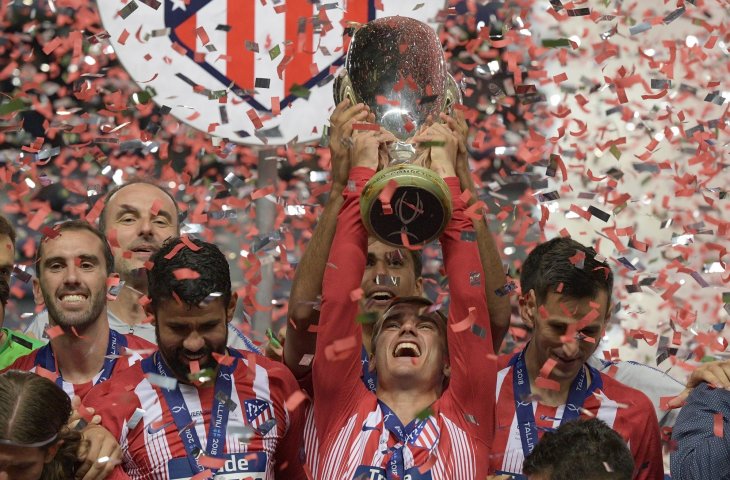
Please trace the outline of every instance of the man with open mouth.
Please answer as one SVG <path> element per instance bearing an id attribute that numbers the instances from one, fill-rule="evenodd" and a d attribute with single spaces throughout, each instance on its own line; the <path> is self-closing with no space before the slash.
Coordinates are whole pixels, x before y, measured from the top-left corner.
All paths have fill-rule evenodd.
<path id="1" fill-rule="evenodd" d="M 451 297 L 448 323 L 429 300 L 416 296 L 389 299 L 376 288 L 371 301 L 391 301 L 373 325 L 369 371 L 378 375 L 374 393 L 360 380 L 362 328 L 357 320 L 359 297 L 369 294 L 361 285 L 369 257 L 366 232 L 359 213 L 359 199 L 363 186 L 375 172 L 378 162 L 378 149 L 385 136 L 376 130 L 359 131 L 354 133 L 348 189 L 343 193 L 344 203 L 337 219 L 337 228 L 324 275 L 322 307 L 312 374 L 314 397 L 313 417 L 318 446 L 314 478 L 329 479 L 371 478 L 380 480 L 400 478 L 459 479 L 485 478 L 493 431 L 495 364 L 487 358 L 493 351 L 484 285 L 471 279 L 484 277 L 477 244 L 465 232 L 473 233 L 455 168 L 458 137 L 441 125 L 432 127 L 441 140 L 430 149 L 431 168 L 442 175 L 450 189 L 453 205 L 453 217 L 440 239 Z"/>
<path id="2" fill-rule="evenodd" d="M 238 297 L 231 287 L 229 266 L 225 256 L 215 245 L 195 239 L 183 237 L 165 243 L 152 259 L 154 265 L 148 273 L 150 298 L 147 310 L 154 320 L 158 349 L 108 384 L 92 391 L 84 402 L 101 416 L 102 423 L 122 445 L 123 459 L 110 478 L 177 480 L 194 478 L 247 478 L 304 480 L 306 476 L 301 465 L 299 452 L 304 418 L 303 407 L 298 405 L 303 397 L 293 376 L 284 365 L 252 352 L 245 352 L 227 347 L 228 324 L 232 319 Z"/>
<path id="3" fill-rule="evenodd" d="M 109 191 L 104 198 L 103 207 L 99 215 L 99 228 L 107 238 L 112 248 L 115 270 L 119 276 L 118 286 L 113 289 L 112 301 L 108 302 L 108 317 L 110 327 L 118 332 L 134 334 L 150 342 L 155 343 L 155 331 L 144 310 L 143 300 L 148 294 L 146 267 L 152 255 L 158 251 L 164 241 L 180 235 L 180 210 L 173 196 L 166 190 L 147 180 L 133 179 Z M 229 324 L 229 346 L 238 349 L 258 351 L 254 344 L 233 325 Z M 44 332 L 47 327 L 47 315 L 44 311 L 36 317 L 26 331 L 37 338 L 44 338 Z"/>

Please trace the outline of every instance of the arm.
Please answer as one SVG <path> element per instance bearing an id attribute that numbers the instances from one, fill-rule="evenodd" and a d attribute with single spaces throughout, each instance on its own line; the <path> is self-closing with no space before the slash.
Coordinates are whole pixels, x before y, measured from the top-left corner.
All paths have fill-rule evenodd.
<path id="1" fill-rule="evenodd" d="M 465 212 L 465 203 L 462 199 L 459 179 L 454 176 L 454 163 L 458 146 L 458 138 L 447 126 L 435 124 L 414 140 L 442 143 L 443 147 L 431 147 L 431 168 L 443 177 L 449 188 L 452 200 L 452 218 L 440 239 L 443 252 L 444 264 L 448 278 L 450 297 L 447 337 L 451 370 L 450 382 L 446 395 L 450 396 L 464 414 L 473 416 L 479 429 L 479 435 L 484 443 L 490 444 L 494 421 L 494 396 L 496 365 L 488 360 L 487 355 L 493 354 L 484 284 L 484 274 L 481 263 L 477 260 L 479 253 L 475 242 L 464 240 L 462 232 L 474 230 Z M 473 321 L 473 325 L 462 324 L 468 317 Z"/>
<path id="2" fill-rule="evenodd" d="M 706 384 L 701 384 L 689 395 L 688 402 L 681 410 L 673 431 L 672 439 L 677 443 L 676 450 L 671 453 L 671 466 L 672 478 L 679 480 L 723 479 L 730 478 L 730 424 L 727 419 L 730 408 L 730 395 L 726 390 L 712 389 Z M 715 418 L 720 418 L 721 436 L 715 435 Z"/>
<path id="3" fill-rule="evenodd" d="M 483 280 L 487 303 L 493 348 L 497 353 L 509 328 L 511 314 L 511 308 L 509 295 L 499 295 L 495 293 L 504 286 L 506 280 L 500 254 L 485 218 L 480 215 L 479 219 L 472 220 L 476 234 L 477 242 L 482 268 L 485 273 Z M 472 194 L 465 206 L 469 207 L 478 201 L 478 193 L 469 170 L 466 142 L 468 134 L 468 127 L 462 112 L 457 111 L 454 119 L 442 114 L 442 117 L 453 131 L 459 135 L 459 147 L 456 162 L 456 174 L 459 180 L 462 191 L 468 191 Z"/>
<path id="4" fill-rule="evenodd" d="M 310 364 L 300 365 L 302 356 L 315 353 L 316 334 L 310 328 L 318 323 L 320 314 L 316 306 L 318 299 L 322 293 L 322 286 L 327 260 L 335 233 L 337 222 L 337 216 L 344 202 L 343 195 L 349 170 L 348 151 L 344 141 L 352 136 L 352 123 L 364 121 L 368 113 L 364 105 L 359 104 L 349 108 L 349 101 L 344 101 L 337 106 L 331 117 L 331 128 L 330 143 L 333 183 L 329 197 L 310 242 L 296 270 L 290 294 L 286 339 L 284 343 L 284 362 L 298 380 L 307 375 L 311 369 Z"/>
<path id="5" fill-rule="evenodd" d="M 639 422 L 643 426 L 643 430 L 637 432 L 634 438 L 629 439 L 630 446 L 635 464 L 635 480 L 664 480 L 664 464 L 660 434 L 660 430 L 656 415 L 651 415 L 654 411 L 651 401 L 644 395 L 638 392 L 641 398 L 641 408 L 638 412 L 646 419 L 642 422 L 640 418 L 627 419 L 628 422 Z"/>
<path id="6" fill-rule="evenodd" d="M 366 262 L 367 234 L 360 218 L 359 207 L 360 191 L 375 170 L 354 167 L 349 178 L 355 183 L 355 191 L 345 191 L 344 205 L 338 217 L 336 232 L 324 276 L 321 320 L 318 331 L 313 369 L 313 384 L 317 400 L 315 404 L 315 422 L 319 436 L 329 431 L 326 426 L 339 421 L 333 414 L 336 410 L 341 415 L 348 415 L 345 406 L 355 394 L 357 388 L 365 390 L 360 378 L 360 356 L 362 341 L 361 327 L 355 320 L 358 309 L 358 301 L 351 298 L 351 292 L 359 290 Z"/>
<path id="7" fill-rule="evenodd" d="M 287 369 L 279 365 L 282 369 L 282 388 L 277 390 L 282 392 L 280 403 L 288 416 L 288 426 L 276 451 L 276 466 L 275 479 L 307 480 L 307 476 L 303 468 L 301 452 L 302 448 L 306 406 L 308 402 L 304 400 L 297 403 L 295 399 L 301 392 L 296 381 Z"/>

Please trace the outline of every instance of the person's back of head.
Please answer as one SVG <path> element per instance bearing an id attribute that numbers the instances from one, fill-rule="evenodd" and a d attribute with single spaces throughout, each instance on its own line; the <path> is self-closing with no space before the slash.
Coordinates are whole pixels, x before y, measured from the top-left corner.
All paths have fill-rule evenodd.
<path id="1" fill-rule="evenodd" d="M 523 472 L 530 480 L 631 480 L 634 468 L 634 463 L 630 450 L 620 435 L 599 419 L 571 421 L 563 424 L 554 432 L 546 432 L 542 437 L 531 454 L 524 459 Z"/>
<path id="2" fill-rule="evenodd" d="M 57 480 L 73 478 L 78 467 L 77 458 L 77 451 L 82 440 L 80 433 L 70 430 L 67 426 L 72 410 L 71 402 L 67 394 L 50 380 L 29 372 L 11 370 L 0 375 L 0 472 L 6 472 L 9 478 L 20 480 Z"/>

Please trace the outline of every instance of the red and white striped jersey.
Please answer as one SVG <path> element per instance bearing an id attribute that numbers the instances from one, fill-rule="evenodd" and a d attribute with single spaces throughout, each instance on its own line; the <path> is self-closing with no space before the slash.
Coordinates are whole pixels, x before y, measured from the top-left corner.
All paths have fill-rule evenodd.
<path id="1" fill-rule="evenodd" d="M 216 477 L 222 479 L 259 478 L 267 480 L 278 478 L 305 479 L 300 460 L 301 437 L 304 419 L 304 406 L 289 412 L 284 404 L 299 388 L 293 376 L 284 365 L 250 352 L 241 352 L 243 356 L 238 362 L 232 375 L 233 385 L 230 398 L 232 402 L 226 429 L 224 455 L 217 457 L 225 460 Z M 192 477 L 184 445 L 160 386 L 149 381 L 139 363 L 109 381 L 95 387 L 83 402 L 102 416 L 102 424 L 118 439 L 123 451 L 123 462 L 120 467 L 131 479 L 186 479 Z M 192 385 L 178 384 L 204 452 L 207 447 L 207 435 L 212 416 L 214 387 L 198 388 Z"/>
<path id="2" fill-rule="evenodd" d="M 139 337 L 130 334 L 124 335 L 127 342 L 127 346 L 123 355 L 117 359 L 112 370 L 112 377 L 118 374 L 144 358 L 148 353 L 156 349 L 155 345 Z M 36 372 L 36 360 L 41 349 L 37 349 L 29 354 L 18 358 L 14 363 L 7 367 L 6 371 L 12 369 L 34 372 L 46 377 L 55 382 L 57 378 L 56 372 Z M 70 397 L 78 396 L 83 400 L 102 375 L 102 370 L 91 381 L 80 384 L 74 384 L 63 380 L 61 387 Z M 52 348 L 52 343 L 48 343 L 44 348 Z"/>
<path id="3" fill-rule="evenodd" d="M 606 374 L 601 373 L 602 387 L 597 389 L 584 402 L 581 417 L 589 418 L 585 411 L 600 419 L 620 434 L 627 442 L 635 462 L 636 472 L 635 479 L 660 480 L 664 478 L 662 453 L 659 427 L 652 403 L 643 393 L 618 382 Z M 499 356 L 500 369 L 497 376 L 496 403 L 496 428 L 491 459 L 490 472 L 499 472 L 521 474 L 524 456 L 517 419 L 513 383 L 513 367 L 508 365 L 511 355 Z M 548 429 L 556 429 L 560 424 L 565 406 L 551 407 L 533 400 L 532 404 L 539 437 Z"/>
<path id="4" fill-rule="evenodd" d="M 366 260 L 367 235 L 360 219 L 359 190 L 374 172 L 370 169 L 354 168 L 350 175 L 359 191 L 345 193 L 345 203 L 339 215 L 337 231 L 332 246 L 323 285 L 323 298 L 313 370 L 314 406 L 313 417 L 317 440 L 317 456 L 313 470 L 314 478 L 346 480 L 357 478 L 380 480 L 394 477 L 387 471 L 394 445 L 399 441 L 385 426 L 384 412 L 377 398 L 361 380 L 361 327 L 355 320 L 359 305 L 350 293 L 360 288 Z M 454 205 L 453 217 L 441 240 L 451 295 L 449 314 L 448 344 L 451 369 L 450 383 L 440 398 L 431 405 L 426 424 L 402 449 L 405 474 L 414 480 L 421 478 L 459 480 L 486 479 L 494 421 L 493 389 L 495 384 L 496 362 L 490 362 L 487 357 L 492 351 L 484 287 L 480 280 L 483 275 L 476 243 L 462 239 L 461 231 L 474 229 L 465 215 L 457 178 L 447 179 Z M 304 439 L 314 434 L 309 425 Z"/>

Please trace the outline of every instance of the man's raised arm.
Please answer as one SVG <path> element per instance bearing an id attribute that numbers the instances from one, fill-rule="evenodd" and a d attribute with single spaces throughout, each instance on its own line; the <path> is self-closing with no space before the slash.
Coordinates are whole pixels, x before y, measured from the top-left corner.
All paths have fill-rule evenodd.
<path id="1" fill-rule="evenodd" d="M 311 371 L 311 363 L 303 359 L 307 355 L 313 355 L 316 343 L 316 335 L 314 327 L 319 323 L 319 304 L 326 265 L 337 225 L 337 216 L 344 202 L 343 193 L 346 186 L 349 170 L 349 146 L 353 123 L 365 121 L 369 114 L 364 104 L 350 106 L 348 100 L 344 100 L 336 108 L 331 117 L 330 144 L 332 172 L 332 188 L 327 202 L 309 244 L 297 268 L 291 290 L 289 304 L 287 330 L 284 345 L 284 362 L 298 380 L 304 377 Z"/>

